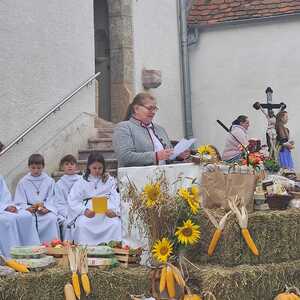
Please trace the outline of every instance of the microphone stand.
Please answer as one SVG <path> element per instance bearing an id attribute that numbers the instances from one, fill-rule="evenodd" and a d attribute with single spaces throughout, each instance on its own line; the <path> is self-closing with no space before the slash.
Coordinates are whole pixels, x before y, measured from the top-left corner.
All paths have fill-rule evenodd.
<path id="1" fill-rule="evenodd" d="M 246 158 L 247 166 L 249 166 L 249 152 L 247 148 L 238 140 L 238 138 L 232 134 L 229 128 L 224 125 L 225 124 L 220 121 L 221 120 L 216 120 L 219 125 L 234 138 L 242 147 L 246 154 Z"/>

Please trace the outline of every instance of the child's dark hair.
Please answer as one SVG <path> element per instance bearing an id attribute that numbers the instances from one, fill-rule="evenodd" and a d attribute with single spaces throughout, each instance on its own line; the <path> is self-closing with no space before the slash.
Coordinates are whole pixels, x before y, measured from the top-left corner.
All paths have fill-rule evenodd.
<path id="1" fill-rule="evenodd" d="M 89 170 L 90 165 L 96 162 L 98 162 L 102 164 L 103 166 L 103 180 L 104 178 L 106 168 L 105 164 L 105 160 L 102 154 L 98 151 L 94 151 L 90 153 L 88 157 L 86 170 L 84 175 L 83 178 L 87 181 L 90 174 L 90 168 Z"/>
<path id="2" fill-rule="evenodd" d="M 61 160 L 59 165 L 60 169 L 62 169 L 64 164 L 67 163 L 72 163 L 76 165 L 77 165 L 77 161 L 75 157 L 73 155 L 69 154 L 67 155 L 65 155 Z"/>
<path id="3" fill-rule="evenodd" d="M 45 162 L 44 157 L 40 154 L 33 154 L 29 157 L 28 162 L 28 166 L 30 166 L 34 164 L 38 165 L 42 165 L 43 167 L 45 166 Z"/>

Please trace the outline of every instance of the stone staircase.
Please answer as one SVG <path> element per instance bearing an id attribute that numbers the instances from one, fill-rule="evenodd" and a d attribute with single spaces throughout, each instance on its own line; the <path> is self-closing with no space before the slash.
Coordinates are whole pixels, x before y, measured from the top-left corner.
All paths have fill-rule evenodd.
<path id="1" fill-rule="evenodd" d="M 112 137 L 114 124 L 109 122 L 103 121 L 99 121 L 94 124 L 99 128 L 96 128 L 96 135 L 93 137 L 88 139 L 88 144 L 86 149 L 80 149 L 78 152 L 78 166 L 80 171 L 84 172 L 86 168 L 87 159 L 90 153 L 95 150 L 100 151 L 104 157 L 106 162 L 106 170 L 113 176 L 117 176 L 117 167 L 118 163 L 113 150 L 112 143 Z M 60 170 L 59 170 L 52 173 L 52 177 L 57 181 L 64 173 Z"/>

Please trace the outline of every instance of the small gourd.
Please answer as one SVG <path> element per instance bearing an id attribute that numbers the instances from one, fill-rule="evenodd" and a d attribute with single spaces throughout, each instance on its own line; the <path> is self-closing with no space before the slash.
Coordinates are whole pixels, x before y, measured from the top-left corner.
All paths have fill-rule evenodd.
<path id="1" fill-rule="evenodd" d="M 202 299 L 199 295 L 195 294 L 189 294 L 191 295 L 186 295 L 184 296 L 184 300 L 202 300 Z"/>
<path id="2" fill-rule="evenodd" d="M 76 300 L 76 298 L 73 287 L 70 283 L 67 283 L 64 288 L 65 299 L 68 300 Z"/>
<path id="3" fill-rule="evenodd" d="M 300 293 L 298 289 L 294 287 L 290 287 L 292 288 L 286 288 L 286 291 L 277 295 L 274 299 L 275 300 L 300 300 Z"/>

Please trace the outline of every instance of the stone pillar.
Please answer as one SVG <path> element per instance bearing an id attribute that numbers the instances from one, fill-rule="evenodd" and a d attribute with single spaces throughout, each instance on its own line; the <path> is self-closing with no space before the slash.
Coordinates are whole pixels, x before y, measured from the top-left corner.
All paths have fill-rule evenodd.
<path id="1" fill-rule="evenodd" d="M 113 122 L 119 122 L 124 118 L 128 105 L 131 101 L 132 98 L 134 74 L 133 47 L 133 36 L 132 13 L 132 7 L 131 0 L 108 0 L 110 27 L 110 49 L 111 71 L 111 117 Z"/>

